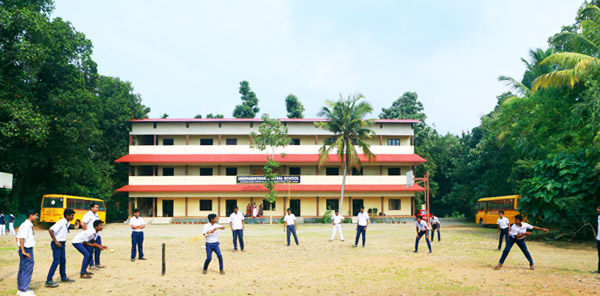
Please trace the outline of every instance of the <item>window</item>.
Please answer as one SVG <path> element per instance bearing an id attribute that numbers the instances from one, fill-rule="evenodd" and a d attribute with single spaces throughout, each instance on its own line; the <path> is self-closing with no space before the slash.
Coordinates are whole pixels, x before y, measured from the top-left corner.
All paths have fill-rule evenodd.
<path id="1" fill-rule="evenodd" d="M 360 171 L 355 168 L 352 168 L 352 175 L 355 176 L 362 176 L 363 174 L 363 168 L 360 169 Z"/>
<path id="2" fill-rule="evenodd" d="M 227 138 L 226 141 L 226 145 L 237 145 L 237 138 Z"/>
<path id="3" fill-rule="evenodd" d="M 63 199 L 61 198 L 56 198 L 46 197 L 45 199 L 44 197 L 43 207 L 46 208 L 63 208 Z"/>
<path id="4" fill-rule="evenodd" d="M 289 174 L 293 176 L 301 175 L 301 168 L 299 167 L 289 167 Z"/>
<path id="5" fill-rule="evenodd" d="M 212 200 L 200 200 L 199 210 L 202 211 L 212 211 Z"/>
<path id="6" fill-rule="evenodd" d="M 275 206 L 276 202 L 270 203 L 267 199 L 263 200 L 263 210 L 265 211 L 270 210 L 268 211 L 272 211 L 276 210 L 276 208 Z"/>
<path id="7" fill-rule="evenodd" d="M 339 200 L 337 199 L 327 199 L 326 202 L 326 208 L 327 210 L 331 210 L 335 211 L 337 208 L 339 211 Z"/>
<path id="8" fill-rule="evenodd" d="M 235 167 L 230 167 L 226 168 L 226 176 L 237 176 L 237 168 Z"/>
<path id="9" fill-rule="evenodd" d="M 200 139 L 200 145 L 213 145 L 213 139 Z"/>
<path id="10" fill-rule="evenodd" d="M 300 145 L 300 139 L 298 138 L 295 138 L 291 139 L 290 145 Z"/>
<path id="11" fill-rule="evenodd" d="M 174 139 L 170 138 L 171 139 L 163 139 L 163 145 L 174 145 Z"/>
<path id="12" fill-rule="evenodd" d="M 212 176 L 213 174 L 213 168 L 200 168 L 200 176 Z"/>
<path id="13" fill-rule="evenodd" d="M 400 146 L 400 139 L 396 139 L 398 138 L 394 139 L 388 139 L 387 141 L 387 145 L 390 146 Z"/>
<path id="14" fill-rule="evenodd" d="M 326 175 L 339 175 L 339 168 L 326 168 Z"/>
<path id="15" fill-rule="evenodd" d="M 163 168 L 162 171 L 162 175 L 165 176 L 174 176 L 174 168 Z"/>
<path id="16" fill-rule="evenodd" d="M 402 169 L 398 168 L 390 167 L 392 168 L 388 168 L 388 175 L 392 176 L 392 175 L 394 176 L 401 175 L 401 170 Z"/>
<path id="17" fill-rule="evenodd" d="M 512 199 L 507 199 L 505 200 L 500 200 L 488 201 L 487 204 L 487 210 L 509 210 L 514 209 L 514 200 Z"/>
<path id="18" fill-rule="evenodd" d="M 67 200 L 67 207 L 73 209 L 80 209 L 84 210 L 89 209 L 89 207 L 90 203 L 84 200 L 69 198 Z"/>
<path id="19" fill-rule="evenodd" d="M 401 200 L 399 199 L 389 199 L 389 210 L 401 210 Z"/>

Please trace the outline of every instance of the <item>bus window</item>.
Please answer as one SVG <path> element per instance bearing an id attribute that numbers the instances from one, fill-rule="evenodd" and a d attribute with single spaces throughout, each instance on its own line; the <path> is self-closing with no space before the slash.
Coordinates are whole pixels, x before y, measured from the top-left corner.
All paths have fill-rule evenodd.
<path id="1" fill-rule="evenodd" d="M 99 211 L 105 211 L 105 206 L 104 202 L 98 202 L 99 204 Z"/>
<path id="2" fill-rule="evenodd" d="M 44 198 L 43 207 L 46 208 L 63 208 L 63 198 L 46 197 Z"/>

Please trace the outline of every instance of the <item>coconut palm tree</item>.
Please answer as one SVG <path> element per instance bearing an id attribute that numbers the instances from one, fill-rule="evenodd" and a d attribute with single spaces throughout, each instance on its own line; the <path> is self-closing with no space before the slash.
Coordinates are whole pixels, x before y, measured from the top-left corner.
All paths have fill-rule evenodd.
<path id="1" fill-rule="evenodd" d="M 371 128 L 375 119 L 362 119 L 374 110 L 368 102 L 364 101 L 364 96 L 361 94 L 354 94 L 344 98 L 340 95 L 339 100 L 334 102 L 327 100 L 326 104 L 318 114 L 319 116 L 324 117 L 328 121 L 318 122 L 316 125 L 332 132 L 333 136 L 329 139 L 325 139 L 319 150 L 319 166 L 323 166 L 327 161 L 328 157 L 331 152 L 335 151 L 340 161 L 343 173 L 339 208 L 343 207 L 344 193 L 346 178 L 348 172 L 352 167 L 360 171 L 361 163 L 357 148 L 361 148 L 363 156 L 364 154 L 371 163 L 376 156 L 370 151 L 370 144 L 365 142 L 376 134 Z"/>

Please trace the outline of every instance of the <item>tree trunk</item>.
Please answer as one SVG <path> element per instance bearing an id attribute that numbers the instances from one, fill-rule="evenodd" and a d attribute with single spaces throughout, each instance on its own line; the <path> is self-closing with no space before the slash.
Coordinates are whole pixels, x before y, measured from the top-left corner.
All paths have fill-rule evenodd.
<path id="1" fill-rule="evenodd" d="M 344 193 L 346 179 L 347 173 L 347 158 L 344 162 L 343 167 L 343 176 L 341 190 L 340 204 L 338 208 L 343 209 Z M 351 217 L 351 206 L 349 206 L 349 214 Z"/>

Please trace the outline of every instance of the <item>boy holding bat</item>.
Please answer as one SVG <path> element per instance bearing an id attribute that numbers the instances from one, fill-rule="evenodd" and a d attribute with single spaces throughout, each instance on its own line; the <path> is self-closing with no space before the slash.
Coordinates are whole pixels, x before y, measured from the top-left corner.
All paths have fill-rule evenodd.
<path id="1" fill-rule="evenodd" d="M 212 254 L 213 250 L 216 253 L 219 263 L 220 274 L 224 275 L 225 273 L 223 269 L 223 260 L 219 245 L 218 236 L 217 230 L 224 230 L 224 227 L 216 223 L 217 219 L 217 214 L 209 214 L 208 216 L 209 224 L 204 224 L 203 234 L 206 239 L 206 247 L 207 257 L 204 263 L 203 274 L 207 274 L 207 269 L 209 264 L 212 259 Z"/>

